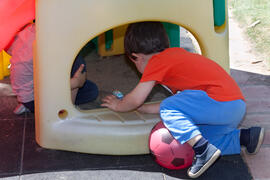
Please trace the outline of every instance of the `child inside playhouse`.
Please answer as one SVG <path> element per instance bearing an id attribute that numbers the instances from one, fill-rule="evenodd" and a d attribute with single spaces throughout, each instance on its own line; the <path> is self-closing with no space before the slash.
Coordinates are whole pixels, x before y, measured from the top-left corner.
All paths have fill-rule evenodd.
<path id="1" fill-rule="evenodd" d="M 142 22 L 129 25 L 125 37 L 125 50 L 126 54 L 135 65 L 140 73 L 142 73 L 142 78 L 135 88 L 122 99 L 117 99 L 113 94 L 104 98 L 102 106 L 107 107 L 114 111 L 123 112 L 137 110 L 143 113 L 159 113 L 163 122 L 173 136 L 177 140 L 182 144 L 187 143 L 192 147 L 195 153 L 195 158 L 193 164 L 188 170 L 188 175 L 192 178 L 197 178 L 203 173 L 217 160 L 220 155 L 235 154 L 239 154 L 241 150 L 240 146 L 244 146 L 249 154 L 253 154 L 257 153 L 262 143 L 264 135 L 264 129 L 260 127 L 252 127 L 248 129 L 237 129 L 238 126 L 246 111 L 246 104 L 242 92 L 236 83 L 225 70 L 213 61 L 198 54 L 191 53 L 181 48 L 169 48 L 169 41 L 162 24 L 158 22 Z M 150 104 L 143 104 L 152 89 L 157 84 L 161 84 L 169 87 L 174 94 L 164 100 L 160 103 Z"/>
<path id="2" fill-rule="evenodd" d="M 33 52 L 32 47 L 36 32 L 35 29 L 35 23 L 31 23 L 26 25 L 19 31 L 14 40 L 8 51 L 12 56 L 11 61 L 11 69 L 10 67 L 11 75 L 11 85 L 14 92 L 17 96 L 18 104 L 14 111 L 15 114 L 21 114 L 25 112 L 30 112 L 34 113 L 34 96 L 33 73 Z M 72 103 L 76 105 L 86 103 L 92 101 L 96 99 L 98 95 L 98 89 L 96 84 L 86 79 L 86 65 L 83 57 L 79 54 L 76 58 L 73 65 L 71 72 L 71 82 L 70 80 L 71 88 L 71 95 Z"/>

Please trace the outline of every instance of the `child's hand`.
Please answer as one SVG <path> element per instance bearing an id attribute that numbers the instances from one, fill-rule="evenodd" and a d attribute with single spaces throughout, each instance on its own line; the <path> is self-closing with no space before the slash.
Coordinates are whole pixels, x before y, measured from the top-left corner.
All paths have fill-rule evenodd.
<path id="1" fill-rule="evenodd" d="M 116 96 L 112 95 L 109 95 L 102 99 L 103 103 L 104 104 L 101 104 L 102 107 L 106 107 L 114 111 L 117 111 L 116 106 L 117 108 L 118 103 L 122 100 L 119 100 Z"/>
<path id="2" fill-rule="evenodd" d="M 79 88 L 83 86 L 86 80 L 86 72 L 84 72 L 82 73 L 83 70 L 85 65 L 83 64 L 82 63 L 71 79 L 71 89 L 74 89 Z"/>
<path id="3" fill-rule="evenodd" d="M 121 112 L 126 112 L 131 111 L 136 109 L 142 105 L 154 86 L 155 85 L 155 81 L 147 81 L 149 82 L 144 82 L 140 83 L 129 93 L 124 96 L 121 100 L 116 97 L 117 96 L 111 95 L 110 95 L 102 99 L 103 103 L 101 106 L 106 107 L 114 111 Z M 151 112 L 156 112 L 156 110 L 158 106 L 154 107 L 156 108 L 150 108 L 151 110 Z M 142 109 L 143 112 L 149 112 L 150 110 L 144 110 Z"/>

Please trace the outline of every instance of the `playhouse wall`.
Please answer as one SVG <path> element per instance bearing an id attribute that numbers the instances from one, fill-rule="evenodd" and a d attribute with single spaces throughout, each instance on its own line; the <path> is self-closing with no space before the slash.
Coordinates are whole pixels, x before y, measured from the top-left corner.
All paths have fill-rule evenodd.
<path id="1" fill-rule="evenodd" d="M 34 64 L 35 100 L 36 140 L 41 146 L 46 148 L 67 150 L 71 151 L 102 154 L 118 154 L 122 155 L 131 154 L 144 154 L 149 152 L 148 147 L 148 138 L 151 128 L 160 120 L 159 115 L 151 115 L 141 114 L 137 112 L 123 113 L 115 113 L 105 108 L 95 110 L 81 111 L 74 107 L 71 101 L 70 82 L 70 73 L 72 65 L 76 56 L 82 47 L 90 40 L 108 30 L 125 24 L 140 21 L 162 21 L 177 24 L 182 26 L 191 32 L 196 38 L 201 48 L 203 55 L 215 61 L 222 66 L 225 70 L 229 71 L 228 34 L 227 18 L 224 26 L 217 32 L 214 27 L 213 8 L 213 0 L 146 0 L 43 0 L 36 0 L 36 27 L 37 33 Z M 64 116 L 60 115 L 59 111 L 66 112 Z"/>

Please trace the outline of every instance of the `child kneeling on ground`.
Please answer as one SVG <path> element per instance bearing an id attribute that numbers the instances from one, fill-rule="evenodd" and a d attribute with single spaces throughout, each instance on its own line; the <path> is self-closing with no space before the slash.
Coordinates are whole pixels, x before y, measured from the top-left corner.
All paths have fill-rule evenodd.
<path id="1" fill-rule="evenodd" d="M 248 129 L 237 129 L 238 126 L 246 111 L 246 105 L 245 100 L 241 91 L 237 84 L 223 68 L 213 61 L 198 54 L 191 53 L 181 48 L 169 48 L 169 41 L 165 30 L 163 26 L 160 22 L 141 22 L 129 25 L 125 37 L 124 45 L 126 54 L 135 65 L 140 73 L 142 73 L 142 78 L 135 88 L 121 100 L 112 95 L 104 98 L 102 106 L 118 112 L 124 112 L 134 110 L 144 113 L 159 113 L 163 122 L 175 139 L 182 143 L 188 143 L 193 147 L 195 154 L 194 162 L 187 172 L 191 178 L 197 178 L 203 173 L 217 160 L 220 155 L 239 154 L 241 150 L 240 145 L 246 147 L 247 152 L 251 154 L 257 153 L 262 143 L 264 135 L 264 129 L 260 127 L 252 127 Z M 157 84 L 161 84 L 166 86 L 175 94 L 163 100 L 161 103 L 151 104 L 143 104 L 152 89 Z"/>

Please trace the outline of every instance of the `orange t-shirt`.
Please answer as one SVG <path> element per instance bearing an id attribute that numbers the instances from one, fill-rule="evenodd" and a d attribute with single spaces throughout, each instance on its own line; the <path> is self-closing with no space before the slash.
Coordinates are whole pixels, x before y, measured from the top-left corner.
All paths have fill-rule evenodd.
<path id="1" fill-rule="evenodd" d="M 169 48 L 152 57 L 148 62 L 145 68 L 140 82 L 155 81 L 159 84 L 165 85 L 171 89 L 175 94 L 177 91 L 190 90 L 202 90 L 206 92 L 210 97 L 218 101 L 229 101 L 241 99 L 245 100 L 244 99 L 243 95 L 238 85 L 226 71 L 215 62 L 205 57 L 198 54 L 191 53 L 181 48 Z"/>

